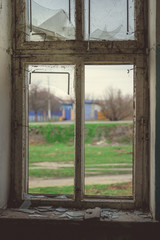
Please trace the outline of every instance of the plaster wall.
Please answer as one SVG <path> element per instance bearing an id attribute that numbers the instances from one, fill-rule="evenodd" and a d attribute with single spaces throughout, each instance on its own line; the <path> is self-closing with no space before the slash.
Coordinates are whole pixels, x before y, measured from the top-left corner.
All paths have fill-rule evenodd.
<path id="1" fill-rule="evenodd" d="M 155 208 L 155 160 L 155 116 L 156 110 L 155 112 L 156 106 L 156 6 L 155 1 L 151 0 L 149 0 L 149 5 L 148 12 L 149 16 L 148 20 L 149 26 L 149 65 L 149 70 L 150 90 L 150 159 L 153 159 L 150 163 L 150 177 L 152 181 L 150 181 L 150 207 L 153 214 L 154 216 Z"/>
<path id="2" fill-rule="evenodd" d="M 159 68 L 160 62 L 160 16 L 159 12 L 160 8 L 160 2 L 158 1 L 149 0 L 149 6 L 148 10 L 149 16 L 148 21 L 149 19 L 149 69 L 150 91 L 150 208 L 153 215 L 155 219 L 160 219 L 160 160 L 159 162 L 160 156 L 160 123 L 159 125 L 160 119 L 160 66 Z"/>
<path id="3" fill-rule="evenodd" d="M 5 208 L 7 205 L 7 201 L 9 189 L 9 171 L 10 151 L 10 120 L 11 110 L 10 106 L 11 102 L 11 57 L 10 53 L 11 41 L 11 0 L 0 0 L 0 24 L 1 22 L 0 31 L 0 208 Z"/>
<path id="4" fill-rule="evenodd" d="M 155 153 L 156 151 L 155 160 L 155 183 L 155 197 L 156 201 L 155 202 L 156 208 L 155 213 L 156 211 L 156 218 L 159 219 L 160 219 L 160 16 L 159 12 L 160 8 L 160 1 L 157 0 L 156 11 L 157 11 L 156 14 L 156 134 Z"/>

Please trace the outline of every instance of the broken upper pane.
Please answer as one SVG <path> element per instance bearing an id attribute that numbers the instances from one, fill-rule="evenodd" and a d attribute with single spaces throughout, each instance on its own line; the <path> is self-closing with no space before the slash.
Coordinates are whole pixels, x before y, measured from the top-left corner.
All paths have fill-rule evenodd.
<path id="1" fill-rule="evenodd" d="M 134 40 L 134 0 L 100 0 L 102 1 L 96 0 L 86 0 L 85 3 L 85 40 L 107 40 L 111 41 L 120 40 Z"/>
<path id="2" fill-rule="evenodd" d="M 75 9 L 75 0 L 60 0 L 62 1 L 54 0 L 26 0 L 26 10 L 27 8 L 26 17 L 26 31 L 27 41 L 47 41 L 66 40 L 70 40 L 75 39 L 75 15 L 74 17 Z"/>

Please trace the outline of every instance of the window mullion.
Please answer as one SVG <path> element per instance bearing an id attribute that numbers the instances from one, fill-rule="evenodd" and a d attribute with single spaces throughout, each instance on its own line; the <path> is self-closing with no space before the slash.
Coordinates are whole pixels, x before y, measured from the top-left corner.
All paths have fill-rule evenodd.
<path id="1" fill-rule="evenodd" d="M 83 8 L 84 10 L 83 4 L 83 0 L 76 0 L 76 40 L 82 41 L 83 40 L 84 32 L 84 13 Z"/>
<path id="2" fill-rule="evenodd" d="M 79 62 L 76 67 L 76 117 L 75 142 L 76 147 L 75 148 L 75 198 L 76 202 L 78 202 L 82 200 L 84 193 L 84 65 Z"/>

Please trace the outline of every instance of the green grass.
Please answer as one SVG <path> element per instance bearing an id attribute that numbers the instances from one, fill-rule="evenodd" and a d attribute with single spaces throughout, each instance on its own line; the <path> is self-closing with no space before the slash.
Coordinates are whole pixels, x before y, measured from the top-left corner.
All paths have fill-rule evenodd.
<path id="1" fill-rule="evenodd" d="M 114 170 L 109 170 L 105 169 L 101 170 L 97 169 L 99 170 L 88 170 L 86 171 L 86 175 L 89 175 L 87 176 L 92 175 L 115 175 L 128 174 L 132 173 L 132 170 L 119 170 L 115 169 L 117 170 L 112 169 Z"/>
<path id="2" fill-rule="evenodd" d="M 85 176 L 93 175 L 92 176 L 116 174 L 124 174 L 131 173 L 132 167 L 132 133 L 132 124 L 124 123 L 114 123 L 106 124 L 97 123 L 93 124 L 85 123 Z M 74 178 L 74 167 L 63 167 L 63 165 L 55 169 L 51 168 L 50 169 L 36 165 L 37 163 L 44 162 L 53 162 L 61 164 L 66 163 L 70 163 L 74 165 L 75 152 L 74 141 L 74 124 L 50 124 L 46 125 L 29 125 L 29 137 L 41 135 L 45 138 L 46 143 L 42 143 L 37 145 L 29 145 L 29 176 L 39 178 L 59 178 L 70 177 Z M 131 184 L 123 183 L 125 184 L 97 185 L 86 185 L 86 194 L 91 195 L 127 196 L 131 195 Z M 34 188 L 29 190 L 30 193 L 55 194 L 73 194 L 73 186 L 66 186 L 62 187 L 44 187 Z M 102 144 L 98 145 L 96 144 L 102 140 Z M 102 164 L 114 164 L 107 166 Z M 124 166 L 120 164 L 124 162 Z M 34 166 L 34 170 L 30 168 Z M 123 169 L 121 168 L 130 168 L 128 169 Z M 117 131 L 116 135 L 113 134 Z"/>
<path id="3" fill-rule="evenodd" d="M 57 169 L 42 169 L 44 168 L 38 169 L 30 169 L 29 171 L 29 175 L 30 177 L 45 178 L 54 178 L 70 177 L 74 177 L 74 168 L 70 168 L 66 167 L 67 168 L 61 167 Z M 86 172 L 86 176 L 92 175 L 110 175 L 115 174 L 113 175 L 120 174 L 126 174 L 131 173 L 131 170 L 121 170 L 123 171 L 117 170 L 109 170 L 105 169 L 97 170 L 93 170 L 87 169 Z"/>
<path id="4" fill-rule="evenodd" d="M 74 146 L 67 146 L 66 144 L 62 144 L 57 143 L 53 144 L 33 145 L 29 146 L 29 161 L 30 163 L 43 162 L 58 162 L 62 161 L 65 162 L 74 161 Z"/>
<path id="5" fill-rule="evenodd" d="M 88 195 L 96 195 L 113 196 L 132 196 L 132 187 L 131 183 L 115 183 L 117 184 L 98 185 L 100 184 L 92 185 L 86 185 L 85 188 L 85 194 Z"/>
<path id="6" fill-rule="evenodd" d="M 66 167 L 66 168 L 61 167 L 57 169 L 30 169 L 29 171 L 29 175 L 30 177 L 45 178 L 60 177 L 60 178 L 63 177 L 73 177 L 74 175 L 74 168 L 70 168 Z"/>
<path id="7" fill-rule="evenodd" d="M 123 145 L 121 146 L 86 146 L 85 149 L 85 154 L 86 164 L 97 164 L 114 163 L 132 163 L 132 154 L 127 154 L 132 151 L 132 146 L 130 145 Z"/>
<path id="8" fill-rule="evenodd" d="M 31 188 L 29 189 L 29 193 L 34 194 L 34 193 L 43 194 L 65 194 L 63 195 L 68 194 L 73 194 L 74 190 L 74 187 L 72 186 L 64 186 L 62 187 L 41 187 Z"/>
<path id="9" fill-rule="evenodd" d="M 132 151 L 132 146 L 130 145 L 114 146 L 94 146 L 90 145 L 92 146 L 86 146 L 85 149 L 85 153 L 86 165 L 91 164 L 95 164 L 114 163 L 132 163 L 132 154 L 129 153 Z M 33 145 L 29 146 L 29 161 L 30 163 L 43 162 L 74 162 L 74 146 L 68 146 L 65 144 L 61 144 L 57 143 L 55 144 Z"/>
<path id="10" fill-rule="evenodd" d="M 40 133 L 44 135 L 47 142 L 48 143 L 57 143 L 55 142 L 63 143 L 67 143 L 71 142 L 72 143 L 74 139 L 74 124 L 63 124 L 65 125 L 57 124 L 48 124 L 46 125 L 29 125 L 29 134 L 36 134 Z"/>
<path id="11" fill-rule="evenodd" d="M 87 175 L 98 175 L 121 174 L 126 174 L 131 173 L 131 170 L 117 170 L 123 168 L 132 168 L 132 155 L 131 153 L 132 149 L 132 145 L 114 146 L 97 146 L 87 145 L 85 148 L 85 165 Z M 58 169 L 50 169 L 40 168 L 36 169 L 36 162 L 46 162 L 67 163 L 71 163 L 74 165 L 74 146 L 68 146 L 65 144 L 56 143 L 56 144 L 33 145 L 29 147 L 29 157 L 30 167 L 35 167 L 35 169 L 29 169 L 29 176 L 33 176 L 38 178 L 67 177 L 74 177 L 74 167 L 58 167 Z M 117 163 L 115 164 L 125 163 L 125 165 L 116 165 L 102 166 L 107 163 L 111 164 Z M 96 169 L 89 169 L 94 168 Z"/>
<path id="12" fill-rule="evenodd" d="M 29 125 L 29 132 L 31 135 L 34 134 L 39 134 L 37 133 L 43 134 L 45 138 L 47 143 L 57 143 L 55 142 L 62 143 L 73 143 L 75 134 L 74 131 L 74 124 L 58 124 L 54 123 L 56 124 L 38 125 Z M 113 133 L 117 128 L 122 126 L 124 128 L 124 132 L 129 132 L 132 128 L 132 124 L 130 123 L 91 123 L 86 123 L 85 126 L 85 143 L 91 143 L 95 141 L 99 141 L 103 138 L 105 138 L 107 143 L 108 142 L 112 142 L 113 134 Z M 118 142 L 123 144 L 124 143 L 130 144 L 132 141 L 132 136 L 128 135 L 129 136 L 123 136 L 118 139 Z"/>
<path id="13" fill-rule="evenodd" d="M 85 165 L 85 169 L 86 169 L 90 168 L 88 169 L 93 168 L 103 169 L 107 169 L 110 168 L 108 169 L 117 168 L 117 169 L 120 168 L 118 169 L 125 168 L 132 168 L 132 164 L 117 165 L 104 165 L 106 166 L 102 165 L 96 164 L 98 165 L 87 164 L 89 165 Z"/>
<path id="14" fill-rule="evenodd" d="M 120 184 L 116 184 L 98 185 L 100 184 L 92 185 L 86 185 L 85 188 L 86 189 L 85 194 L 88 195 L 96 195 L 115 196 L 131 196 L 132 194 L 132 188 L 131 183 L 118 183 Z M 34 194 L 34 193 L 43 194 L 73 194 L 73 186 L 65 186 L 61 187 L 43 187 L 31 188 L 29 189 L 29 193 Z"/>

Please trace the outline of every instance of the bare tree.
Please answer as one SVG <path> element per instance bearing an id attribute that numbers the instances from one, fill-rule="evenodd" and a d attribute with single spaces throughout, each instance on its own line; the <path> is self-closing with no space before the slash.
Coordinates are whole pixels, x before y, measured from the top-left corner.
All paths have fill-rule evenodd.
<path id="1" fill-rule="evenodd" d="M 37 84 L 33 84 L 30 89 L 29 94 L 29 110 L 33 110 L 35 113 L 35 121 L 37 121 L 37 114 L 39 110 L 43 111 L 44 120 L 46 120 L 46 114 L 48 110 L 48 101 L 50 101 L 50 107 L 52 111 L 56 111 L 60 109 L 60 99 L 59 99 L 52 93 L 48 92 L 48 90 L 44 88 L 45 89 L 40 89 L 39 85 Z"/>
<path id="2" fill-rule="evenodd" d="M 123 95 L 120 89 L 116 89 L 110 88 L 105 92 L 103 100 L 99 100 L 98 104 L 99 103 L 102 109 L 101 110 L 105 116 L 107 118 L 112 121 L 116 121 L 120 120 L 131 119 L 133 114 L 133 98 L 131 95 L 127 94 L 128 95 Z"/>

